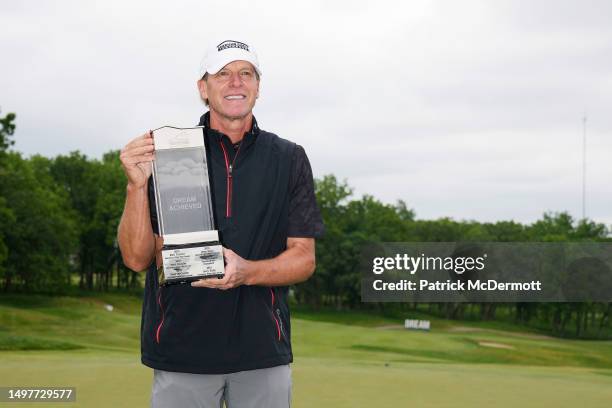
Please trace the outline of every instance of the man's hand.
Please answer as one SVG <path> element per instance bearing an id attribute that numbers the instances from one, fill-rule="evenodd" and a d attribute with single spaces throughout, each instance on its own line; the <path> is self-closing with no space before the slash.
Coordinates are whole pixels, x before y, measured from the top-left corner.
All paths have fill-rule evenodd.
<path id="1" fill-rule="evenodd" d="M 120 157 L 121 163 L 128 180 L 128 186 L 136 188 L 143 188 L 152 172 L 152 164 L 151 162 L 154 158 L 154 144 L 152 135 L 152 131 L 150 131 L 132 140 L 121 150 Z"/>
<path id="2" fill-rule="evenodd" d="M 315 268 L 315 238 L 303 238 L 289 237 L 287 241 L 287 249 L 274 258 L 261 260 L 245 260 L 230 249 L 223 248 L 226 262 L 224 279 L 206 279 L 193 282 L 191 286 L 221 289 L 230 289 L 242 285 L 267 286 L 287 286 L 305 281 L 311 276 Z"/>
<path id="3" fill-rule="evenodd" d="M 152 161 L 154 157 L 154 148 L 152 131 L 133 139 L 121 150 L 120 159 L 123 169 L 128 179 L 125 205 L 118 230 L 118 241 L 124 264 L 129 268 L 135 271 L 143 271 L 149 266 L 155 255 L 155 240 L 151 225 L 149 214 L 149 204 L 147 194 L 147 181 L 152 172 Z"/>
<path id="4" fill-rule="evenodd" d="M 251 261 L 246 260 L 228 248 L 223 247 L 223 253 L 225 261 L 225 276 L 221 279 L 216 279 L 212 278 L 199 280 L 191 283 L 191 286 L 198 287 L 204 287 L 225 290 L 237 287 L 248 283 L 248 277 Z"/>

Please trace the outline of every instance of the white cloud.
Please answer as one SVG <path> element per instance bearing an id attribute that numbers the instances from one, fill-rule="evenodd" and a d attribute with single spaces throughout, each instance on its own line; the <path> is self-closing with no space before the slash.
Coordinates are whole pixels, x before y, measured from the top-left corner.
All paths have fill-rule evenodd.
<path id="1" fill-rule="evenodd" d="M 0 68 L 1 108 L 17 113 L 16 148 L 28 154 L 39 153 L 51 156 L 78 149 L 92 157 L 123 146 L 130 138 L 162 124 L 193 125 L 204 109 L 195 89 L 199 63 L 209 38 L 230 35 L 247 36 L 256 44 L 264 74 L 256 115 L 262 127 L 306 146 L 316 175 L 334 173 L 356 187 L 357 193 L 368 193 L 391 203 L 401 197 L 424 218 L 448 216 L 481 220 L 513 219 L 532 222 L 546 210 L 569 211 L 578 218 L 581 213 L 581 116 L 588 112 L 588 216 L 612 224 L 612 197 L 609 191 L 612 118 L 607 111 L 612 104 L 612 28 L 607 17 L 612 14 L 612 3 L 604 1 L 501 1 L 327 2 L 239 2 L 210 4 L 198 1 L 156 2 L 81 2 L 71 1 L 37 2 L 30 0 L 0 4 L 2 64 Z"/>

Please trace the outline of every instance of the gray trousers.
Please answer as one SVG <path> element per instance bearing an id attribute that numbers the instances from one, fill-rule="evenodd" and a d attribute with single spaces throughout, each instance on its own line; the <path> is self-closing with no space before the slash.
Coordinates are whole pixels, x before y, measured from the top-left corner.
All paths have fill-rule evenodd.
<path id="1" fill-rule="evenodd" d="M 154 370 L 154 374 L 151 401 L 151 408 L 222 408 L 224 403 L 227 408 L 289 408 L 291 400 L 291 370 L 288 364 L 275 367 L 237 372 L 228 374 L 197 374 L 183 373 Z"/>

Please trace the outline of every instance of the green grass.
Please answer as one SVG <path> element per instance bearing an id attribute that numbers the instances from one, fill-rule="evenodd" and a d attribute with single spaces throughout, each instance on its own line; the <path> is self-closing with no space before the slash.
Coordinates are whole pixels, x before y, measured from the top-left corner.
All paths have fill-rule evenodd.
<path id="1" fill-rule="evenodd" d="M 0 332 L 0 351 L 15 350 L 73 350 L 83 348 L 83 346 L 68 342 L 51 340 L 37 337 L 13 335 L 2 332 Z"/>
<path id="2" fill-rule="evenodd" d="M 557 339 L 496 325 L 448 321 L 432 318 L 432 329 L 429 333 L 401 330 L 401 321 L 365 313 L 297 310 L 292 321 L 292 331 L 295 360 L 293 365 L 294 407 L 390 407 L 403 406 L 426 407 L 472 407 L 476 406 L 529 407 L 608 407 L 612 398 L 612 342 Z M 140 299 L 134 296 L 110 294 L 97 296 L 61 297 L 13 295 L 0 297 L 0 386 L 77 386 L 77 403 L 65 406 L 101 407 L 148 406 L 152 371 L 140 364 L 139 351 Z M 110 313 L 103 306 L 108 303 L 115 307 Z M 503 346 L 507 348 L 486 347 L 482 344 Z"/>

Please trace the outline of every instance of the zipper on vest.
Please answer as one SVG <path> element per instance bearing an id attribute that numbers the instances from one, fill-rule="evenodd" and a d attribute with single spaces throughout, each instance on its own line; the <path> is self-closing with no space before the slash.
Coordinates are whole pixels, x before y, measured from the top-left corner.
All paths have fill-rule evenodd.
<path id="1" fill-rule="evenodd" d="M 243 143 L 241 143 L 236 152 L 234 158 L 230 164 L 229 156 L 225 147 L 221 139 L 219 142 L 223 153 L 225 162 L 226 170 L 226 218 L 232 217 L 232 201 L 233 179 L 233 168 L 238 154 Z"/>

